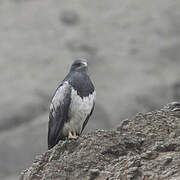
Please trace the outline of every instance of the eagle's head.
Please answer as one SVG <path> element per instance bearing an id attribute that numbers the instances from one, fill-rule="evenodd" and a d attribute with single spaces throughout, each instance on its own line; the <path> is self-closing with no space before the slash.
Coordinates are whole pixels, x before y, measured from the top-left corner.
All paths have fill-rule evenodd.
<path id="1" fill-rule="evenodd" d="M 88 68 L 88 64 L 86 59 L 82 58 L 78 58 L 80 59 L 75 60 L 71 66 L 70 72 L 71 71 L 76 71 L 83 72 L 87 72 Z"/>

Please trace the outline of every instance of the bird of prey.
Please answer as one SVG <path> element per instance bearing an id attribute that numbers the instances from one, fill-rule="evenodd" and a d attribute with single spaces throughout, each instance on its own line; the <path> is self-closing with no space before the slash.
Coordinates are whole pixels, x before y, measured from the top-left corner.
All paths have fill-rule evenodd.
<path id="1" fill-rule="evenodd" d="M 93 84 L 90 79 L 88 75 L 88 65 L 87 60 L 83 58 L 76 59 L 72 64 L 69 72 L 65 78 L 56 90 L 52 99 L 50 107 L 49 119 L 48 130 L 48 149 L 50 149 L 57 144 L 59 140 L 72 139 L 77 139 L 84 129 L 94 109 L 96 92 Z"/>

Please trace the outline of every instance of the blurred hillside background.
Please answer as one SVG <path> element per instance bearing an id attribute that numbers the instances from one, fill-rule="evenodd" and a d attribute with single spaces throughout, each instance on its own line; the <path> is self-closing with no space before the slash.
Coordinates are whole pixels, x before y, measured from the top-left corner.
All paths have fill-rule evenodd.
<path id="1" fill-rule="evenodd" d="M 48 113 L 50 101 L 53 93 L 68 72 L 71 64 L 78 57 L 86 57 L 89 61 L 89 73 L 96 86 L 97 94 L 97 100 L 95 112 L 89 122 L 86 128 L 86 132 L 97 128 L 106 129 L 115 128 L 118 123 L 123 119 L 133 116 L 138 112 L 146 112 L 158 108 L 167 103 L 175 100 L 178 101 L 180 97 L 180 0 L 153 0 L 149 1 L 139 0 L 117 0 L 113 1 L 105 0 L 101 1 L 75 0 L 0 0 L 0 9 L 0 100 L 0 179 L 11 180 L 17 179 L 19 172 L 29 166 L 32 162 L 35 156 L 47 150 L 47 133 Z"/>

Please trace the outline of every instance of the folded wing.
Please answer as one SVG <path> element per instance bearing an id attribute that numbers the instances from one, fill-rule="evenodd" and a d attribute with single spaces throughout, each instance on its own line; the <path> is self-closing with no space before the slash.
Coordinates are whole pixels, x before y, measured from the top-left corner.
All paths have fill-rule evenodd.
<path id="1" fill-rule="evenodd" d="M 63 135 L 62 129 L 64 125 L 64 123 L 68 121 L 68 116 L 69 108 L 71 101 L 71 87 L 67 81 L 66 81 L 58 87 L 53 97 L 50 107 L 49 119 L 48 134 L 48 149 L 50 149 L 56 145 L 60 139 L 64 139 L 65 138 Z"/>

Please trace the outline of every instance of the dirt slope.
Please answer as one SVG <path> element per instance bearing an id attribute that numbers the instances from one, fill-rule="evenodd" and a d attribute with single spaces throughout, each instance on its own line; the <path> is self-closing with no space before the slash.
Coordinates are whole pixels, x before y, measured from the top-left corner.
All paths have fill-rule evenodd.
<path id="1" fill-rule="evenodd" d="M 180 137 L 179 139 L 180 131 L 180 103 L 170 103 L 162 109 L 144 114 L 140 113 L 133 118 L 123 120 L 116 130 L 110 131 L 98 130 L 81 137 L 76 141 L 62 141 L 52 149 L 37 157 L 35 161 L 31 167 L 23 172 L 21 174 L 20 180 L 33 179 L 76 179 L 89 180 L 95 179 L 100 180 L 109 179 L 135 179 L 139 180 L 141 179 L 148 180 L 165 179 L 169 180 L 180 175 Z"/>

